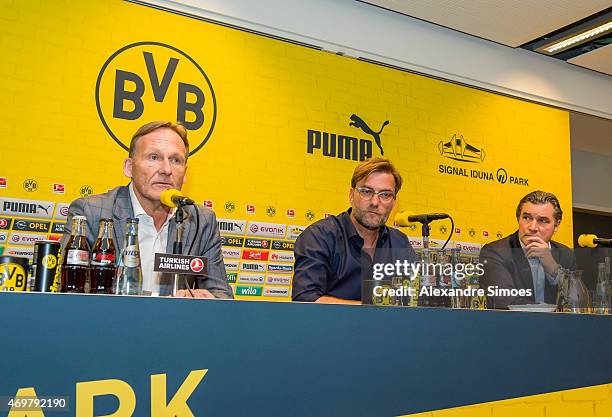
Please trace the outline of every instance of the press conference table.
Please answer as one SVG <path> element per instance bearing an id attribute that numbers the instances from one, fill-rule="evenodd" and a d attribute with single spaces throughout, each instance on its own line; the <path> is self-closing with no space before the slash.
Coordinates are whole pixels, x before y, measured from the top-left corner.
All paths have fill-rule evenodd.
<path id="1" fill-rule="evenodd" d="M 293 416 L 376 417 L 394 416 L 612 382 L 612 316 L 362 306 L 84 295 L 21 293 L 0 293 L 0 313 L 2 328 L 0 339 L 0 396 L 13 396 L 19 388 L 33 387 L 38 396 L 67 396 L 70 410 L 46 415 L 77 415 L 93 415 L 84 411 L 93 401 L 94 415 L 109 415 L 119 408 L 128 409 L 133 395 L 135 416 L 156 415 L 150 409 L 166 405 L 162 390 L 164 377 L 168 403 L 179 389 L 195 416 Z"/>

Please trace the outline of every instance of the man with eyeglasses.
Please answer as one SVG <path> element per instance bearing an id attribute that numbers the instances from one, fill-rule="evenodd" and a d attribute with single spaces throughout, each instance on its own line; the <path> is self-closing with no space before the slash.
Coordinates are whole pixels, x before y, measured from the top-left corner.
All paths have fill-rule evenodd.
<path id="1" fill-rule="evenodd" d="M 412 262 L 417 258 L 406 236 L 397 229 L 387 227 L 385 224 L 395 204 L 397 194 L 402 186 L 402 177 L 389 160 L 382 158 L 373 158 L 359 164 L 354 171 L 349 192 L 350 209 L 340 215 L 327 217 L 309 226 L 298 238 L 295 245 L 295 264 L 292 291 L 292 300 L 311 302 L 361 304 L 361 280 L 369 271 L 363 271 L 363 267 L 370 268 L 374 262 L 389 261 L 389 253 L 400 253 L 403 258 Z"/>
<path id="2" fill-rule="evenodd" d="M 487 308 L 506 309 L 510 305 L 541 303 L 556 304 L 558 275 L 561 267 L 572 270 L 576 269 L 576 261 L 573 252 L 563 244 L 551 240 L 554 233 L 558 230 L 563 214 L 558 199 L 554 194 L 542 191 L 534 191 L 523 197 L 518 204 L 516 211 L 518 231 L 504 238 L 487 244 L 481 249 L 480 260 L 484 266 L 484 273 L 481 279 L 481 286 L 487 293 Z M 489 295 L 489 289 L 497 289 L 501 295 Z M 515 290 L 516 295 L 505 295 L 502 290 Z"/>

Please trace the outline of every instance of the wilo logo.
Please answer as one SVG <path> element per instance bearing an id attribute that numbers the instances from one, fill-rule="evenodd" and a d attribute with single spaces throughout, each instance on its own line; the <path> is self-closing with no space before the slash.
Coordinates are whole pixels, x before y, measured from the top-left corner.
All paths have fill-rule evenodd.
<path id="1" fill-rule="evenodd" d="M 149 121 L 172 119 L 174 114 L 177 121 L 183 124 L 188 131 L 192 146 L 191 155 L 198 151 L 207 141 L 211 135 L 215 124 L 217 106 L 212 84 L 200 65 L 189 55 L 173 46 L 157 42 L 138 42 L 124 47 L 113 53 L 103 65 L 98 76 L 96 84 L 96 103 L 99 116 L 104 126 L 113 139 L 124 149 L 128 150 L 129 140 L 138 127 Z"/>

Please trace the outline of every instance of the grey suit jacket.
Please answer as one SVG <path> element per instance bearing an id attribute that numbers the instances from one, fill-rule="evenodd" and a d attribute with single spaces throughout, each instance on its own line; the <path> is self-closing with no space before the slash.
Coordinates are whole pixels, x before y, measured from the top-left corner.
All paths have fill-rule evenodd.
<path id="1" fill-rule="evenodd" d="M 480 286 L 486 290 L 492 286 L 507 289 L 532 289 L 532 297 L 501 297 L 487 297 L 487 308 L 507 309 L 509 305 L 518 304 L 530 304 L 535 302 L 535 289 L 530 266 L 519 241 L 518 231 L 511 235 L 499 240 L 491 242 L 483 246 L 480 253 L 480 261 L 484 266 L 484 273 L 481 279 Z M 576 269 L 576 261 L 573 251 L 561 243 L 550 241 L 552 255 L 556 262 L 564 268 L 572 270 Z M 544 299 L 546 303 L 556 304 L 557 286 L 550 284 L 546 279 Z"/>
<path id="2" fill-rule="evenodd" d="M 187 253 L 196 233 L 196 222 L 195 209 L 199 214 L 200 221 L 197 240 L 193 245 L 190 255 L 202 256 L 208 259 L 207 277 L 199 277 L 189 276 L 187 280 L 191 286 L 195 281 L 196 287 L 206 289 L 219 298 L 233 298 L 233 292 L 226 279 L 226 274 L 221 251 L 221 241 L 214 212 L 200 205 L 195 205 L 185 209 L 185 218 L 183 224 L 183 255 Z M 111 218 L 114 223 L 114 238 L 117 260 L 123 248 L 126 219 L 134 216 L 128 186 L 120 186 L 103 194 L 80 198 L 72 202 L 70 206 L 64 234 L 61 241 L 61 248 L 62 252 L 71 232 L 72 220 L 73 215 L 83 215 L 87 217 L 87 239 L 92 248 L 97 236 L 100 218 Z M 166 253 L 172 253 L 173 240 L 176 234 L 176 223 L 173 217 L 169 223 Z M 171 292 L 172 280 L 170 274 L 163 274 L 160 295 L 166 295 Z"/>

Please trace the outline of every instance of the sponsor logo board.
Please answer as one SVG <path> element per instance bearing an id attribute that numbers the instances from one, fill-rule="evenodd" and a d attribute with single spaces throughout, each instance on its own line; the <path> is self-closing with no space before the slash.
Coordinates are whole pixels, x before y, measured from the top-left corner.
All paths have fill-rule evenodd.
<path id="1" fill-rule="evenodd" d="M 259 272 L 264 272 L 266 269 L 266 263 L 264 262 L 246 262 L 244 261 L 240 263 L 240 271 Z"/>
<path id="2" fill-rule="evenodd" d="M 235 261 L 228 261 L 224 260 L 225 268 L 226 270 L 233 271 L 237 271 L 239 267 L 239 263 Z"/>
<path id="3" fill-rule="evenodd" d="M 269 249 L 271 244 L 271 240 L 262 239 L 246 238 L 244 245 L 245 248 L 267 249 Z"/>
<path id="4" fill-rule="evenodd" d="M 222 246 L 238 247 L 242 247 L 244 243 L 244 238 L 240 237 L 222 236 L 221 237 Z"/>
<path id="5" fill-rule="evenodd" d="M 222 252 L 223 258 L 236 259 L 240 258 L 241 256 L 241 251 L 240 249 L 230 248 L 224 247 L 223 249 L 222 247 Z"/>
<path id="6" fill-rule="evenodd" d="M 482 245 L 474 243 L 462 242 L 455 242 L 455 248 L 460 249 L 461 252 L 468 254 L 477 254 L 479 253 L 482 246 Z"/>
<path id="7" fill-rule="evenodd" d="M 287 239 L 291 239 L 294 240 L 304 231 L 305 227 L 306 226 L 302 226 L 288 225 L 287 228 Z"/>
<path id="8" fill-rule="evenodd" d="M 3 255 L 17 256 L 30 258 L 30 260 L 33 256 L 34 251 L 33 247 L 25 246 L 6 246 Z"/>
<path id="9" fill-rule="evenodd" d="M 236 296 L 260 296 L 262 295 L 263 287 L 259 286 L 249 286 L 237 285 L 236 288 L 235 292 Z"/>
<path id="10" fill-rule="evenodd" d="M 230 283 L 230 284 L 233 283 L 235 284 L 237 281 L 237 273 L 233 272 L 228 272 L 227 274 L 226 272 L 227 282 Z"/>
<path id="11" fill-rule="evenodd" d="M 4 218 L 0 218 L 0 230 L 6 230 L 10 229 L 13 219 L 11 218 L 6 218 L 2 217 Z"/>
<path id="12" fill-rule="evenodd" d="M 46 221 L 38 221 L 22 219 L 14 219 L 13 223 L 12 230 L 24 231 L 39 232 L 49 232 L 50 226 L 50 222 Z"/>
<path id="13" fill-rule="evenodd" d="M 294 249 L 295 244 L 294 242 L 284 241 L 280 241 L 274 240 L 276 241 L 272 241 L 272 249 L 274 250 L 278 250 L 293 251 Z"/>
<path id="14" fill-rule="evenodd" d="M 257 284 L 263 284 L 265 280 L 264 274 L 250 273 L 239 273 L 238 276 L 238 283 Z"/>
<path id="15" fill-rule="evenodd" d="M 292 273 L 293 271 L 293 267 L 292 265 L 284 264 L 268 264 L 268 269 L 266 269 L 270 272 L 287 273 Z"/>
<path id="16" fill-rule="evenodd" d="M 269 258 L 271 261 L 280 262 L 289 262 L 293 263 L 295 261 L 295 257 L 293 252 L 273 251 L 272 251 Z"/>
<path id="17" fill-rule="evenodd" d="M 16 245 L 34 245 L 35 242 L 41 240 L 47 240 L 47 234 L 28 233 L 24 233 L 12 232 L 9 238 L 9 244 Z"/>
<path id="18" fill-rule="evenodd" d="M 68 213 L 69 209 L 69 204 L 67 203 L 57 203 L 54 216 L 53 218 L 56 220 L 64 220 L 64 222 L 67 218 Z"/>
<path id="19" fill-rule="evenodd" d="M 246 230 L 246 224 L 247 224 L 246 220 L 237 220 L 218 218 L 218 226 L 220 233 L 224 234 L 235 235 L 244 235 Z"/>
<path id="20" fill-rule="evenodd" d="M 289 297 L 290 293 L 290 289 L 287 287 L 266 287 L 264 291 L 264 296 L 269 297 Z"/>
<path id="21" fill-rule="evenodd" d="M 253 260 L 268 260 L 269 252 L 265 251 L 253 250 L 248 250 L 246 249 L 242 251 L 242 259 Z"/>
<path id="22" fill-rule="evenodd" d="M 0 232 L 0 244 L 5 244 L 7 242 L 8 236 L 8 232 Z"/>
<path id="23" fill-rule="evenodd" d="M 284 238 L 286 233 L 287 226 L 283 224 L 279 224 L 262 222 L 252 222 L 252 221 L 248 223 L 247 234 L 253 236 L 259 236 L 277 238 Z"/>
<path id="24" fill-rule="evenodd" d="M 279 285 L 291 285 L 292 276 L 288 275 L 278 275 L 268 274 L 266 277 L 266 284 Z"/>
<path id="25" fill-rule="evenodd" d="M 65 227 L 66 222 L 54 222 L 52 226 L 51 233 L 64 233 Z"/>
<path id="26" fill-rule="evenodd" d="M 11 198 L 0 198 L 0 214 L 5 215 L 49 219 L 53 216 L 53 210 L 55 206 L 55 202 L 49 201 L 34 200 Z"/>

